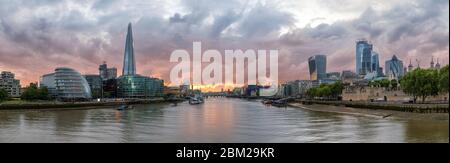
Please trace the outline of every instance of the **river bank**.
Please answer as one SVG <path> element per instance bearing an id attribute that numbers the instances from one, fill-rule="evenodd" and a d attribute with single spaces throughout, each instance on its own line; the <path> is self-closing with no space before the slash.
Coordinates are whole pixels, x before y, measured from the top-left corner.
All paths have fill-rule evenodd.
<path id="1" fill-rule="evenodd" d="M 30 110 L 53 109 L 86 109 L 99 108 L 114 107 L 126 104 L 128 105 L 141 104 L 163 103 L 168 102 L 172 102 L 161 98 L 155 98 L 155 99 L 133 100 L 123 100 L 103 102 L 58 102 L 54 101 L 38 102 L 28 102 L 8 103 L 4 103 L 0 104 L 0 110 Z"/>
<path id="2" fill-rule="evenodd" d="M 345 114 L 359 116 L 365 116 L 377 118 L 387 119 L 398 118 L 402 119 L 421 120 L 438 120 L 449 121 L 449 113 L 430 113 L 424 114 L 413 112 L 406 112 L 391 110 L 385 110 L 379 109 L 375 110 L 373 109 L 355 108 L 343 106 L 328 105 L 322 104 L 304 105 L 306 104 L 297 103 L 289 103 L 288 106 L 307 110 L 312 111 L 325 112 L 332 113 Z"/>

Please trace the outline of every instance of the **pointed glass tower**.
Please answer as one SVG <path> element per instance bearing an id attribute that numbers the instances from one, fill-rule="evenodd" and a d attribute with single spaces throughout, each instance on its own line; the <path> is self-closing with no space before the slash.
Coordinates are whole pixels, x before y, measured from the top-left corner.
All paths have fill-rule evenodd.
<path id="1" fill-rule="evenodd" d="M 125 76 L 132 75 L 136 75 L 136 70 L 134 54 L 134 45 L 133 40 L 132 27 L 131 23 L 129 23 L 128 28 L 126 39 L 125 50 L 124 55 L 123 70 L 122 75 Z"/>

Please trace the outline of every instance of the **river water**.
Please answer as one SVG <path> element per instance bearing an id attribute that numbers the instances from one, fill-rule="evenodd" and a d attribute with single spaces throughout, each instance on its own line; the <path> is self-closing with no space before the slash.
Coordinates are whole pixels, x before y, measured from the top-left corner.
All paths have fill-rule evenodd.
<path id="1" fill-rule="evenodd" d="M 239 99 L 217 98 L 209 98 L 204 105 L 191 105 L 183 103 L 177 105 L 169 104 L 156 104 L 135 106 L 135 110 L 119 111 L 113 108 L 105 109 L 76 110 L 14 111 L 0 111 L 0 142 L 112 142 L 189 143 L 195 142 L 202 143 L 224 143 L 309 143 L 348 142 L 352 143 L 367 142 L 449 142 L 449 121 L 435 120 L 416 120 L 384 119 L 380 118 L 308 111 L 295 108 L 284 108 L 268 107 L 256 101 L 248 101 Z"/>

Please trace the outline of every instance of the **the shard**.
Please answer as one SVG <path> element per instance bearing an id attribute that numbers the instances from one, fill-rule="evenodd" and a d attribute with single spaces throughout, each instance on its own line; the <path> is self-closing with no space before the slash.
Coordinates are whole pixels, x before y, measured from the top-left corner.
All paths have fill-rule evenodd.
<path id="1" fill-rule="evenodd" d="M 123 70 L 122 75 L 125 76 L 132 75 L 136 75 L 136 70 L 134 52 L 134 45 L 133 40 L 132 27 L 131 23 L 129 23 L 128 28 L 126 39 L 125 50 L 124 55 Z"/>

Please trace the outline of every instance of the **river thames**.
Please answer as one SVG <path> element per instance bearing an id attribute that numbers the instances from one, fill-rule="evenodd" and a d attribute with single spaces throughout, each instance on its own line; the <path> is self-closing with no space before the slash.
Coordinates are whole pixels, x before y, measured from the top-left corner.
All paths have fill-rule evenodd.
<path id="1" fill-rule="evenodd" d="M 95 142 L 111 142 L 180 143 L 328 143 L 385 143 L 449 142 L 449 125 L 448 120 L 408 120 L 392 118 L 385 119 L 381 118 L 309 111 L 296 108 L 279 108 L 266 106 L 257 101 L 250 101 L 238 99 L 218 98 L 209 98 L 203 105 L 190 105 L 186 102 L 177 105 L 169 104 L 136 105 L 134 110 L 118 111 L 113 108 L 82 110 L 18 110 L 0 111 L 0 142 Z"/>

